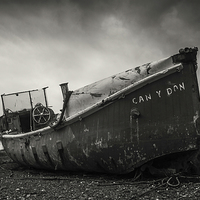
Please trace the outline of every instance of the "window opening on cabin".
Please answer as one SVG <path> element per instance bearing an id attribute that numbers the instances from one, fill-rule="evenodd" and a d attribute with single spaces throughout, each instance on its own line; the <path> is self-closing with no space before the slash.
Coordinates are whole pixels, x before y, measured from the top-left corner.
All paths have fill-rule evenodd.
<path id="1" fill-rule="evenodd" d="M 41 128 L 41 124 L 37 124 L 34 122 L 32 114 L 33 110 L 38 104 L 48 109 L 48 107 L 45 88 L 44 88 L 40 90 L 34 90 L 30 91 L 20 92 L 9 94 L 5 94 L 1 95 L 3 106 L 4 113 L 6 120 L 6 129 L 10 131 L 23 132 L 21 133 L 32 131 L 38 129 L 36 128 Z"/>

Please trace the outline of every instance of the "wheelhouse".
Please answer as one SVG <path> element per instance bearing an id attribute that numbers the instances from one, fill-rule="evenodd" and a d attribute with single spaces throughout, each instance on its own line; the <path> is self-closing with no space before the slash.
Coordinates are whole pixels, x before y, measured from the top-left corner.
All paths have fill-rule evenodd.
<path id="1" fill-rule="evenodd" d="M 9 133 L 16 134 L 20 133 L 24 133 L 36 130 L 44 127 L 48 125 L 49 123 L 54 117 L 55 116 L 53 110 L 49 108 L 46 95 L 46 89 L 49 87 L 46 87 L 39 90 L 33 90 L 14 93 L 1 95 L 2 102 L 4 115 L 1 117 L 0 122 L 0 131 L 3 132 L 7 131 Z"/>

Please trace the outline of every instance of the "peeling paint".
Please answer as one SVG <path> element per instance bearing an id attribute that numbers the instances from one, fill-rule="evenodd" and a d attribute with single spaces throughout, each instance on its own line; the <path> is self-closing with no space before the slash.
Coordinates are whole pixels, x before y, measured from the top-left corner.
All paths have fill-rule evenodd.
<path id="1" fill-rule="evenodd" d="M 83 148 L 83 152 L 87 158 L 88 156 L 89 158 L 89 151 L 88 147 L 84 149 Z"/>
<path id="2" fill-rule="evenodd" d="M 90 131 L 89 130 L 88 128 L 87 128 L 85 124 L 84 125 L 84 131 L 85 133 Z"/>
<path id="3" fill-rule="evenodd" d="M 108 142 L 111 138 L 111 135 L 109 131 L 108 134 Z"/>
<path id="4" fill-rule="evenodd" d="M 101 97 L 103 95 L 100 93 L 91 93 L 89 94 L 93 97 Z"/>
<path id="5" fill-rule="evenodd" d="M 115 75 L 110 78 L 114 79 L 116 78 L 116 75 Z"/>
<path id="6" fill-rule="evenodd" d="M 197 110 L 194 117 L 193 115 L 193 119 L 194 125 L 199 117 L 199 112 Z"/>
<path id="7" fill-rule="evenodd" d="M 95 144 L 98 149 L 101 148 L 108 148 L 108 143 L 107 142 L 103 142 L 103 138 L 101 138 L 101 139 L 97 141 L 96 139 Z"/>
<path id="8" fill-rule="evenodd" d="M 150 63 L 146 65 L 147 70 L 147 74 L 150 74 L 149 70 L 150 71 L 151 70 L 151 66 L 149 65 L 152 63 Z"/>
<path id="9" fill-rule="evenodd" d="M 195 115 L 193 117 L 193 122 L 196 129 L 197 134 L 200 135 L 197 125 L 198 121 L 197 121 L 199 118 L 199 111 L 196 111 Z"/>
<path id="10" fill-rule="evenodd" d="M 173 134 L 174 132 L 174 127 L 171 125 L 169 125 L 167 132 L 167 134 Z"/>
<path id="11" fill-rule="evenodd" d="M 98 148 L 102 147 L 102 137 L 100 140 L 96 140 L 95 143 L 95 144 L 97 147 Z"/>
<path id="12" fill-rule="evenodd" d="M 85 92 L 79 92 L 81 93 L 77 92 L 72 94 L 74 95 L 78 95 L 85 94 Z"/>
<path id="13" fill-rule="evenodd" d="M 123 165 L 123 159 L 120 158 L 122 157 L 119 157 L 118 162 L 119 164 Z"/>
<path id="14" fill-rule="evenodd" d="M 130 79 L 122 77 L 119 77 L 119 79 L 124 80 L 130 80 Z"/>
<path id="15" fill-rule="evenodd" d="M 190 144 L 187 149 L 189 150 L 197 148 L 196 147 L 196 145 L 192 144 Z"/>
<path id="16" fill-rule="evenodd" d="M 140 74 L 141 70 L 140 71 L 140 67 L 136 67 L 135 69 L 138 74 Z"/>

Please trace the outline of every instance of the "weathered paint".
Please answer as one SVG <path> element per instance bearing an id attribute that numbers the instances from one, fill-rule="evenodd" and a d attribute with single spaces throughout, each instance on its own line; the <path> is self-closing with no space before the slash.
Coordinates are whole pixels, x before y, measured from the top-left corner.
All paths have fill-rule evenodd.
<path id="1" fill-rule="evenodd" d="M 173 64 L 174 58 L 169 58 L 152 64 L 152 63 L 138 67 L 120 74 L 90 85 L 73 92 L 69 100 L 67 108 L 68 116 L 65 123 L 55 129 L 48 127 L 30 133 L 15 135 L 4 135 L 2 139 L 4 147 L 12 159 L 22 164 L 32 166 L 36 168 L 53 169 L 61 169 L 73 171 L 79 170 L 112 173 L 127 173 L 132 171 L 137 167 L 148 161 L 163 155 L 191 150 L 198 149 L 197 141 L 199 130 L 199 99 L 198 88 L 195 70 L 195 64 L 193 61 L 186 63 Z"/>
<path id="2" fill-rule="evenodd" d="M 82 111 L 87 108 L 117 92 L 127 87 L 132 85 L 145 78 L 151 75 L 167 69 L 173 66 L 175 66 L 171 57 L 168 58 L 162 59 L 162 60 L 149 63 L 146 64 L 141 66 L 130 69 L 115 75 L 96 82 L 74 91 L 73 92 L 69 100 L 68 104 L 68 108 L 66 112 L 68 113 L 68 116 L 71 116 L 78 112 Z"/>

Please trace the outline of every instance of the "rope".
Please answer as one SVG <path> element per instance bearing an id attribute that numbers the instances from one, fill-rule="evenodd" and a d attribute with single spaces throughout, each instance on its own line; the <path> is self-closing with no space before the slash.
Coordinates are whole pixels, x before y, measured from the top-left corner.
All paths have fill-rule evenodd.
<path id="1" fill-rule="evenodd" d="M 179 181 L 178 177 L 171 177 L 166 181 L 168 182 L 166 182 L 168 186 L 173 187 L 178 187 L 180 185 L 180 181 Z"/>
<path id="2" fill-rule="evenodd" d="M 170 177 L 166 177 L 161 180 L 161 184 L 160 184 L 157 186 L 150 187 L 150 188 L 140 194 L 134 195 L 134 196 L 130 198 L 130 200 L 137 199 L 142 196 L 159 188 L 164 186 L 168 187 L 166 186 L 174 187 L 178 187 L 180 184 L 179 178 L 176 176 L 172 176 Z"/>

